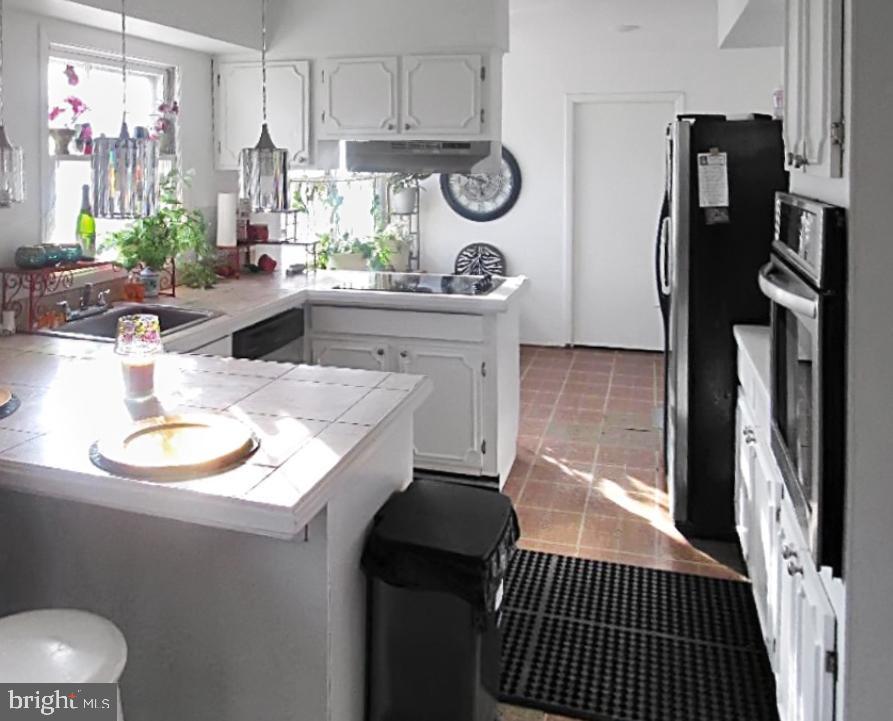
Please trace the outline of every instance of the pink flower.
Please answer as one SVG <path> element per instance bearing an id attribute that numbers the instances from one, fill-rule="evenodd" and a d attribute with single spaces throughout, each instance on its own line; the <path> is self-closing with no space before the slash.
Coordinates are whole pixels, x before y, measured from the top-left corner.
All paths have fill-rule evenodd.
<path id="1" fill-rule="evenodd" d="M 65 67 L 64 73 L 67 78 L 69 85 L 74 86 L 78 85 L 79 81 L 79 78 L 75 70 L 73 65 L 69 64 Z"/>
<path id="2" fill-rule="evenodd" d="M 56 119 L 60 114 L 64 112 L 63 108 L 58 106 L 54 106 L 49 113 L 49 120 L 52 121 Z"/>
<path id="3" fill-rule="evenodd" d="M 70 96 L 65 99 L 65 102 L 69 104 L 71 108 L 73 119 L 75 119 L 85 112 L 88 108 L 84 102 L 75 96 Z"/>

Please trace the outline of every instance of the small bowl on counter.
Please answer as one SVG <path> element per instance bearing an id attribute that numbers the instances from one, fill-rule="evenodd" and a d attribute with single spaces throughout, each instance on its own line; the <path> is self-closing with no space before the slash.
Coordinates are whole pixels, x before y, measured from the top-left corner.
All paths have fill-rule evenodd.
<path id="1" fill-rule="evenodd" d="M 48 256 L 46 250 L 43 245 L 31 245 L 27 246 L 21 246 L 16 249 L 14 259 L 17 267 L 24 270 L 33 270 L 45 267 L 48 263 Z"/>
<path id="2" fill-rule="evenodd" d="M 80 244 L 54 244 L 45 243 L 36 245 L 20 246 L 15 253 L 15 265 L 22 270 L 33 270 L 56 266 L 62 264 L 74 264 L 83 258 L 83 252 Z"/>

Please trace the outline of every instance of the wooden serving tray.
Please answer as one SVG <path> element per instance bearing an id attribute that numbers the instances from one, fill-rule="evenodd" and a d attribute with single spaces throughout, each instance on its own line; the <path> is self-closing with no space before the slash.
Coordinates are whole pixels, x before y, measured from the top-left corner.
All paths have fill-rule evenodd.
<path id="1" fill-rule="evenodd" d="M 144 480 L 161 481 L 189 480 L 219 473 L 238 465 L 255 452 L 259 446 L 259 440 L 244 424 L 231 417 L 209 413 L 196 413 L 147 419 L 133 424 L 122 431 L 100 439 L 91 447 L 90 456 L 95 465 L 111 473 Z"/>

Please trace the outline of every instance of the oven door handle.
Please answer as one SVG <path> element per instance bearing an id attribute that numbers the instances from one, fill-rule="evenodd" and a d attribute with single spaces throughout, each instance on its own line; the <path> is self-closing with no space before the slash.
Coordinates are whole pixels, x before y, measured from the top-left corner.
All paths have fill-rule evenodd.
<path id="1" fill-rule="evenodd" d="M 818 304 L 817 300 L 802 295 L 795 290 L 793 284 L 786 280 L 784 275 L 775 270 L 773 262 L 771 261 L 760 269 L 758 280 L 759 286 L 764 295 L 773 301 L 799 315 L 812 319 L 818 318 Z"/>

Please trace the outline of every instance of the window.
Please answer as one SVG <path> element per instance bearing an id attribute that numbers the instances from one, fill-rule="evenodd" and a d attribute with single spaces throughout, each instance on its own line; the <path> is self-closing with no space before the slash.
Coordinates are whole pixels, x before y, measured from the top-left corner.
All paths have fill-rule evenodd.
<path id="1" fill-rule="evenodd" d="M 75 139 L 69 146 L 71 156 L 53 155 L 54 141 L 50 138 L 50 208 L 46 234 L 48 243 L 73 243 L 76 219 L 81 206 L 82 186 L 91 182 L 90 156 L 85 154 L 84 127 L 88 123 L 93 139 L 102 136 L 116 137 L 119 133 L 122 119 L 122 79 L 120 59 L 110 56 L 86 53 L 80 50 L 54 46 L 50 51 L 47 72 L 48 109 L 47 116 L 50 128 L 69 128 L 75 131 Z M 163 105 L 171 106 L 175 95 L 175 69 L 128 60 L 127 99 L 127 121 L 131 135 L 139 127 L 145 127 L 150 134 L 158 134 Z M 122 228 L 128 221 L 105 219 L 97 219 L 97 241 L 101 245 L 104 235 Z M 160 169 L 162 173 L 172 168 L 175 158 L 169 157 L 163 160 Z M 166 121 L 176 123 L 176 116 L 168 114 Z"/>

